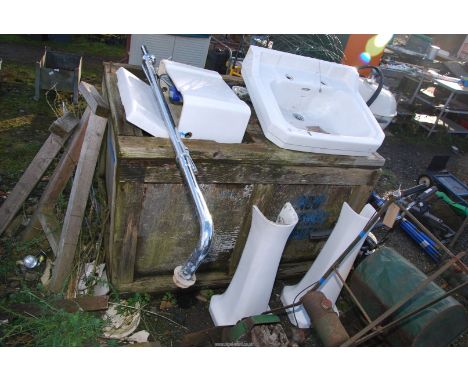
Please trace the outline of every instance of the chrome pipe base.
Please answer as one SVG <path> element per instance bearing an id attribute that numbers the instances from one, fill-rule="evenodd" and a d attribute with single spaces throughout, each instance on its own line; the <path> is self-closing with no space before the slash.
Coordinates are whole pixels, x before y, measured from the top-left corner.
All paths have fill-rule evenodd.
<path id="1" fill-rule="evenodd" d="M 190 287 L 194 285 L 196 281 L 196 276 L 194 273 L 189 280 L 185 279 L 182 274 L 182 266 L 177 266 L 174 270 L 173 281 L 174 283 L 177 287 L 185 289 Z"/>

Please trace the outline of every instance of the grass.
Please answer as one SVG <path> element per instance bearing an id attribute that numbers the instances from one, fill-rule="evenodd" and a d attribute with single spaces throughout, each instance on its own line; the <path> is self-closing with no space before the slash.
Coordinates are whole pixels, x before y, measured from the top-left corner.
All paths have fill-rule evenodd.
<path id="1" fill-rule="evenodd" d="M 4 61 L 0 75 L 0 174 L 4 179 L 4 183 L 0 182 L 0 190 L 7 191 L 14 185 L 38 151 L 49 134 L 48 128 L 53 121 L 57 117 L 56 112 L 63 100 L 71 108 L 70 94 L 59 94 L 54 91 L 42 91 L 38 101 L 34 101 L 35 71 L 34 61 L 27 65 L 13 60 Z M 79 48 L 87 53 L 114 56 L 121 56 L 125 53 L 122 47 L 110 46 L 97 42 L 90 43 L 82 36 L 77 36 L 70 44 L 56 43 L 56 47 L 62 50 L 80 52 Z M 101 67 L 83 65 L 82 80 L 99 85 L 101 81 L 102 71 Z M 0 42 L 8 42 L 26 45 L 44 45 L 43 41 L 36 41 L 25 35 L 0 35 Z M 84 108 L 84 101 L 81 100 L 79 105 L 72 108 L 78 111 Z"/>
<path id="2" fill-rule="evenodd" d="M 54 308 L 48 300 L 38 294 L 24 288 L 23 290 L 10 296 L 8 301 L 2 301 L 0 304 L 0 310 L 8 314 L 11 318 L 11 322 L 7 325 L 0 326 L 0 346 L 13 346 L 17 345 L 36 346 L 89 346 L 98 345 L 98 340 L 101 335 L 103 327 L 105 323 L 103 319 L 91 313 L 79 311 L 75 313 L 69 313 L 63 310 Z M 19 303 L 33 303 L 40 309 L 38 314 L 31 314 L 19 313 L 7 307 L 12 302 Z"/>
<path id="3" fill-rule="evenodd" d="M 8 297 L 0 301 L 0 313 L 7 313 L 11 318 L 7 325 L 0 325 L 0 345 L 55 346 L 85 346 L 98 344 L 103 322 L 101 318 L 93 314 L 84 312 L 70 313 L 54 308 L 50 303 L 63 295 L 50 295 L 42 293 L 36 281 L 25 282 L 16 262 L 27 254 L 38 254 L 43 237 L 30 241 L 22 241 L 17 237 L 8 238 L 3 235 L 0 239 L 0 283 L 8 285 L 11 280 L 19 280 L 23 289 L 27 284 L 30 289 L 12 293 L 9 285 L 6 290 Z M 8 60 L 4 58 L 0 76 L 0 191 L 11 191 L 50 133 L 47 129 L 57 116 L 57 109 L 63 99 L 69 105 L 69 94 L 42 91 L 38 102 L 34 100 L 35 70 L 35 60 L 27 63 L 28 57 L 15 59 L 13 53 Z M 27 36 L 15 35 L 0 35 L 0 43 L 4 42 L 25 46 L 42 46 L 46 45 L 58 50 L 84 54 L 82 79 L 94 85 L 100 85 L 102 76 L 102 68 L 99 64 L 99 59 L 124 57 L 125 51 L 123 47 L 110 46 L 99 42 L 91 42 L 83 36 L 73 36 L 71 43 L 67 44 L 51 42 L 36 41 Z M 86 218 L 89 224 L 84 226 L 80 240 L 80 252 L 77 256 L 77 261 L 82 258 L 87 262 L 91 256 L 100 256 L 102 248 L 95 245 L 100 239 L 101 225 L 95 225 L 97 219 L 93 211 L 92 215 L 87 214 Z M 40 314 L 33 316 L 18 313 L 11 309 L 11 303 L 32 302 L 40 307 Z M 27 199 L 23 211 L 27 211 L 29 205 L 33 207 L 37 203 L 38 191 L 45 183 L 41 184 L 30 196 L 36 196 L 36 200 Z M 63 194 L 57 204 L 58 215 L 63 215 L 68 197 Z M 91 55 L 97 55 L 88 66 L 86 58 Z M 95 232 L 87 226 L 93 224 L 99 232 Z M 78 107 L 78 114 L 83 108 L 82 102 Z"/>
<path id="4" fill-rule="evenodd" d="M 90 41 L 89 37 L 84 35 L 70 35 L 70 42 L 46 41 L 42 41 L 39 35 L 0 35 L 0 42 L 8 43 L 12 43 L 31 46 L 42 47 L 47 46 L 54 49 L 66 52 L 71 52 L 81 54 L 95 55 L 97 56 L 110 58 L 121 57 L 125 57 L 125 46 L 121 45 L 111 45 L 98 41 Z"/>
<path id="5" fill-rule="evenodd" d="M 12 181 L 16 181 L 40 148 L 48 135 L 48 128 L 55 116 L 44 96 L 37 102 L 33 100 L 34 90 L 34 67 L 15 63 L 10 63 L 3 67 L 0 73 L 2 77 L 0 88 L 0 151 L 1 155 L 0 166 L 0 174 L 8 177 Z"/>

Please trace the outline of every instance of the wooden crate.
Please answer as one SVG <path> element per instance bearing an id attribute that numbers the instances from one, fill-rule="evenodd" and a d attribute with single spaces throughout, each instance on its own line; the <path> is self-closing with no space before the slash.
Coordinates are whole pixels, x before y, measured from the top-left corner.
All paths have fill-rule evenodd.
<path id="1" fill-rule="evenodd" d="M 36 62 L 35 94 L 34 99 L 38 101 L 40 94 L 40 90 L 49 90 L 55 88 L 55 90 L 60 91 L 73 93 L 73 103 L 78 103 L 78 86 L 81 77 L 82 57 L 72 53 L 62 53 L 50 51 L 46 48 L 44 53 L 39 61 Z"/>
<path id="2" fill-rule="evenodd" d="M 275 219 L 285 202 L 291 202 L 299 216 L 299 221 L 285 248 L 278 276 L 284 278 L 303 275 L 323 245 L 323 241 L 310 240 L 310 232 L 333 228 L 343 203 L 347 201 L 355 210 L 361 210 L 378 179 L 384 160 L 378 153 L 367 157 L 339 156 L 297 152 L 278 148 L 264 137 L 253 112 L 242 144 L 222 144 L 210 141 L 188 140 L 186 144 L 199 171 L 197 178 L 213 217 L 215 231 L 213 243 L 206 261 L 197 272 L 197 287 L 213 287 L 226 285 L 235 271 L 250 228 L 252 206 L 256 204 L 269 219 Z M 111 114 L 105 151 L 102 156 L 105 166 L 106 180 L 111 212 L 110 229 L 107 245 L 107 261 L 112 283 L 121 291 L 166 291 L 174 288 L 172 277 L 174 267 L 185 262 L 198 241 L 198 222 L 186 187 L 176 166 L 174 153 L 168 139 L 150 137 L 126 121 L 117 86 L 115 70 L 123 66 L 142 78 L 143 74 L 139 67 L 104 63 L 103 93 L 109 102 Z M 180 107 L 170 105 L 176 124 L 180 113 Z"/>

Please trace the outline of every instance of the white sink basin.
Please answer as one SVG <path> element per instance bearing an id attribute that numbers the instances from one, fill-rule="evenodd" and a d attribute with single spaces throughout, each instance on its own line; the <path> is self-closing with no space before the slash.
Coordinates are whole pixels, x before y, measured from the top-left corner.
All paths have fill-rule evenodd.
<path id="1" fill-rule="evenodd" d="M 151 87 L 127 70 L 123 68 L 119 68 L 116 72 L 118 83 L 118 88 L 122 103 L 124 107 L 126 118 L 129 122 L 137 126 L 148 133 L 156 137 L 168 138 L 168 134 L 165 126 L 159 111 L 159 107 L 153 95 Z"/>
<path id="2" fill-rule="evenodd" d="M 167 60 L 161 60 L 158 71 L 158 75 L 168 74 L 176 87 L 183 97 L 183 106 L 178 126 L 180 133 L 195 139 L 213 140 L 220 143 L 241 143 L 252 111 L 247 104 L 240 100 L 217 72 Z"/>
<path id="3" fill-rule="evenodd" d="M 266 137 L 280 147 L 300 151 L 345 155 L 366 156 L 376 151 L 383 142 L 384 135 L 377 121 L 359 93 L 359 76 L 355 68 L 347 66 L 281 52 L 269 49 L 251 46 L 242 66 L 242 73 L 261 126 Z"/>

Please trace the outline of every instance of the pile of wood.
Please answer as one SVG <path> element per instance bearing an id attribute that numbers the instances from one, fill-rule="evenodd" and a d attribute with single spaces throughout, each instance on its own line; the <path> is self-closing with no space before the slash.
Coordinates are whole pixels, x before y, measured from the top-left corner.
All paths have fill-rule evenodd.
<path id="1" fill-rule="evenodd" d="M 50 135 L 24 173 L 6 200 L 0 207 L 0 235 L 4 232 L 62 148 L 66 146 L 60 159 L 43 192 L 32 217 L 23 234 L 23 240 L 31 240 L 43 231 L 55 256 L 51 279 L 47 288 L 54 293 L 62 289 L 72 270 L 73 262 L 80 234 L 82 223 L 102 141 L 107 124 L 109 109 L 107 104 L 99 93 L 92 85 L 82 82 L 79 85 L 79 91 L 87 103 L 87 107 L 80 120 L 75 117 L 71 113 L 67 113 L 52 123 L 49 129 Z M 54 213 L 54 206 L 75 170 L 73 183 L 63 224 L 61 225 Z"/>

